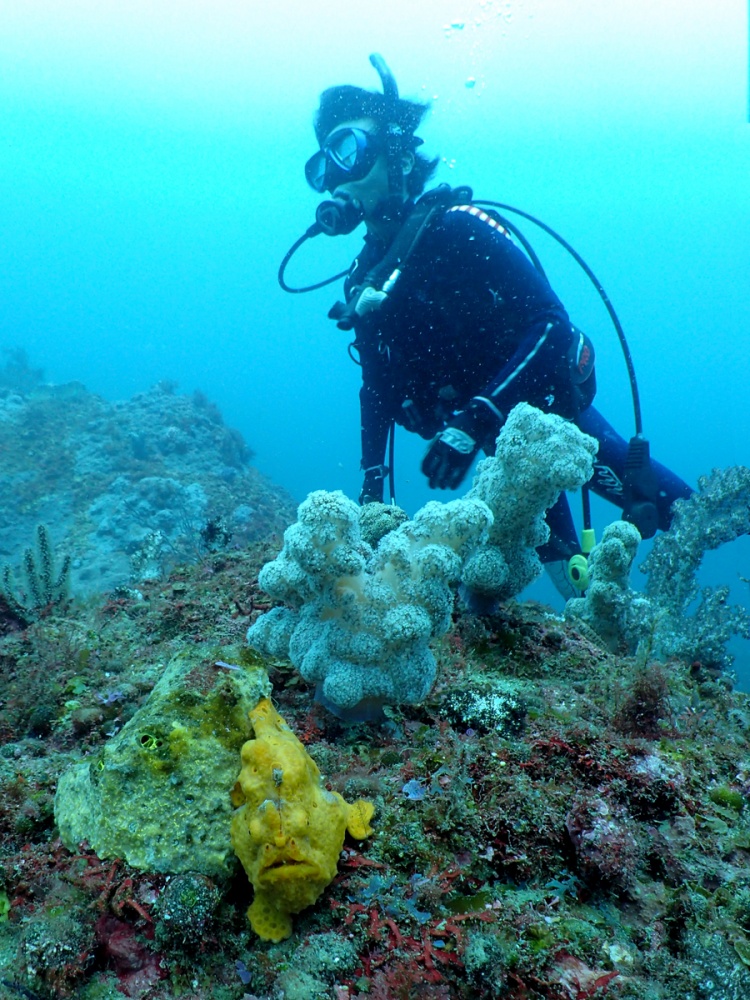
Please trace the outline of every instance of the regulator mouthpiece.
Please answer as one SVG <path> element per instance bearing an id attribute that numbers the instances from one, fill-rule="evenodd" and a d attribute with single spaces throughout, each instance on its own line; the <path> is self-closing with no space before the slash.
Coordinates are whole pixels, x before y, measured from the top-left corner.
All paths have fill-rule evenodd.
<path id="1" fill-rule="evenodd" d="M 320 204 L 316 211 L 316 221 L 322 232 L 329 236 L 345 235 L 350 233 L 364 220 L 364 211 L 360 202 L 356 199 L 341 195 L 325 201 Z"/>

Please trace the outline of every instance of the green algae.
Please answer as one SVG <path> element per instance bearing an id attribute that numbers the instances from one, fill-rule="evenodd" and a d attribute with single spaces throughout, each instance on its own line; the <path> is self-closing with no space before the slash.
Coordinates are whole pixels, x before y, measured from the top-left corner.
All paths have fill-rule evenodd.
<path id="1" fill-rule="evenodd" d="M 714 804 L 727 807 L 737 813 L 741 813 L 745 806 L 745 801 L 743 796 L 738 790 L 724 785 L 712 787 L 709 791 L 709 797 Z"/>
<path id="2" fill-rule="evenodd" d="M 236 867 L 229 840 L 230 791 L 239 769 L 239 749 L 252 733 L 247 713 L 271 691 L 266 672 L 249 666 L 230 669 L 215 665 L 224 658 L 182 654 L 171 660 L 146 703 L 100 751 L 93 762 L 83 761 L 60 778 L 54 809 L 62 841 L 72 849 L 85 839 L 102 858 L 122 857 L 135 867 L 168 873 L 195 872 L 224 879 Z"/>

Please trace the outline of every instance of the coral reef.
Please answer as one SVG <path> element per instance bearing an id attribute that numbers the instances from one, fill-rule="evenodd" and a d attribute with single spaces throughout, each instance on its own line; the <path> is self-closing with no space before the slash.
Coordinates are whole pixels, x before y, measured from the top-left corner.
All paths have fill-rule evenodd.
<path id="1" fill-rule="evenodd" d="M 278 550 L 276 515 L 258 519 L 259 538 L 226 548 L 219 518 L 198 558 L 84 603 L 52 604 L 44 614 L 0 630 L 0 996 L 9 1000 L 249 1000 L 390 1000 L 402 997 L 478 1000 L 740 1000 L 750 994 L 750 695 L 735 689 L 721 659 L 680 621 L 694 609 L 683 602 L 702 551 L 699 531 L 679 522 L 687 548 L 684 568 L 676 545 L 665 564 L 663 586 L 677 595 L 668 619 L 681 640 L 668 664 L 653 662 L 648 635 L 634 658 L 613 637 L 627 628 L 625 575 L 633 547 L 624 528 L 608 534 L 597 573 L 606 584 L 600 610 L 616 628 L 604 639 L 583 618 L 562 619 L 540 605 L 507 601 L 480 617 L 453 603 L 449 585 L 491 516 L 486 505 L 436 505 L 421 521 L 363 539 L 357 508 L 334 496 L 337 523 L 326 517 L 305 564 L 291 557 L 278 578 L 290 606 L 267 615 L 272 601 L 259 587 L 259 571 Z M 434 682 L 421 703 L 387 707 L 381 724 L 345 724 L 313 701 L 314 686 L 285 659 L 290 627 L 261 661 L 243 645 L 248 628 L 281 614 L 291 626 L 323 591 L 361 626 L 358 595 L 369 587 L 383 596 L 385 612 L 412 604 L 436 625 L 429 647 Z M 246 923 L 247 881 L 228 838 L 242 743 L 261 749 L 264 725 L 285 747 L 258 758 L 246 750 L 236 824 L 281 838 L 293 832 L 285 801 L 306 801 L 296 818 L 337 802 L 336 837 L 323 835 L 333 880 L 295 917 L 291 935 L 264 941 Z M 7 469 L 16 489 L 22 431 L 38 441 L 38 427 L 16 422 L 17 410 L 43 414 L 49 395 L 22 397 L 0 390 L 0 413 L 14 436 Z M 745 522 L 740 472 L 717 482 L 726 504 L 709 540 L 733 538 Z M 374 803 L 377 818 L 364 844 L 342 835 L 345 814 L 337 797 Z M 59 458 L 39 460 L 38 492 L 25 497 L 34 521 L 18 520 L 20 538 L 41 521 L 63 528 L 41 508 Z M 199 411 L 163 387 L 147 400 L 155 416 Z M 59 413 L 90 406 L 91 398 L 69 390 L 46 409 L 54 430 Z M 268 692 L 267 670 L 279 714 L 247 715 Z M 168 469 L 147 465 L 147 477 L 182 480 L 177 462 Z M 299 528 L 289 546 L 303 558 L 309 536 Z M 165 485 L 151 482 L 142 487 L 157 505 Z M 10 507 L 0 517 L 0 538 L 8 538 Z M 438 531 L 453 536 L 453 548 L 434 542 Z M 85 483 L 84 510 L 99 486 Z M 299 776 L 303 794 L 286 794 Z"/>
<path id="2" fill-rule="evenodd" d="M 360 528 L 362 539 L 374 549 L 383 537 L 410 519 L 404 510 L 394 505 L 376 502 L 370 502 L 363 506 L 359 511 Z"/>
<path id="3" fill-rule="evenodd" d="M 610 524 L 589 557 L 590 584 L 584 597 L 568 601 L 565 614 L 592 627 L 611 649 L 635 652 L 640 647 L 640 656 L 692 658 L 706 667 L 720 670 L 730 666 L 733 658 L 726 645 L 735 634 L 750 639 L 750 615 L 744 607 L 728 605 L 729 587 L 699 588 L 696 576 L 705 553 L 750 532 L 750 469 L 740 466 L 715 471 L 700 480 L 698 492 L 676 502 L 672 527 L 655 538 L 652 550 L 641 568 L 648 576 L 644 594 L 630 587 L 630 570 L 635 559 L 640 537 L 636 529 L 623 521 Z"/>
<path id="4" fill-rule="evenodd" d="M 706 477 L 700 477 L 698 491 L 689 498 L 677 501 L 670 530 L 656 538 L 652 550 L 642 568 L 647 575 L 646 594 L 655 606 L 657 614 L 655 643 L 662 656 L 690 656 L 708 665 L 727 666 L 731 661 L 725 646 L 734 633 L 750 639 L 750 615 L 741 607 L 727 605 L 728 587 L 706 588 L 699 592 L 696 574 L 705 553 L 750 532 L 750 467 L 735 466 L 716 470 Z M 697 607 L 690 607 L 698 599 Z"/>
<path id="5" fill-rule="evenodd" d="M 71 556 L 71 590 L 78 595 L 96 593 L 161 575 L 166 569 L 184 561 L 203 558 L 212 543 L 209 525 L 220 521 L 236 546 L 283 531 L 293 518 L 295 504 L 284 491 L 270 483 L 249 463 L 252 453 L 237 432 L 225 426 L 218 408 L 201 393 L 178 395 L 173 384 L 163 382 L 127 401 L 110 403 L 75 382 L 58 386 L 41 383 L 41 375 L 13 356 L 0 375 L 0 450 L 3 474 L 0 480 L 0 563 L 21 564 L 25 544 L 40 523 L 50 526 L 56 542 Z"/>
<path id="6" fill-rule="evenodd" d="M 545 513 L 555 502 L 561 492 L 578 489 L 591 477 L 597 445 L 595 440 L 579 431 L 573 424 L 553 414 L 545 414 L 526 403 L 516 406 L 511 412 L 497 439 L 495 456 L 484 459 L 479 465 L 467 498 L 485 502 L 493 514 L 488 541 L 469 556 L 462 570 L 462 583 L 467 590 L 487 603 L 505 600 L 518 594 L 540 574 L 542 569 L 536 550 L 548 540 L 549 530 L 544 520 Z"/>
<path id="7" fill-rule="evenodd" d="M 374 804 L 362 798 L 349 805 L 339 793 L 329 791 L 323 786 L 319 769 L 292 731 L 274 709 L 269 699 L 265 697 L 249 714 L 255 737 L 242 747 L 242 768 L 232 794 L 232 801 L 237 808 L 231 823 L 232 844 L 253 887 L 255 897 L 246 914 L 253 929 L 263 940 L 280 941 L 292 933 L 291 916 L 312 905 L 335 876 L 345 833 L 361 841 L 371 833 L 370 820 L 374 812 Z"/>
<path id="8" fill-rule="evenodd" d="M 583 597 L 570 599 L 565 606 L 565 617 L 576 618 L 592 627 L 612 651 L 620 649 L 634 651 L 641 640 L 651 633 L 656 615 L 653 603 L 643 595 L 630 589 L 630 573 L 641 539 L 640 534 L 635 526 L 625 521 L 614 521 L 605 528 L 601 540 L 593 549 L 588 559 L 589 584 Z"/>
<path id="9" fill-rule="evenodd" d="M 0 352 L 6 360 L 0 371 L 0 391 L 9 390 L 15 394 L 25 395 L 32 392 L 44 382 L 44 373 L 42 368 L 32 368 L 27 352 L 19 347 L 1 347 Z"/>
<path id="10" fill-rule="evenodd" d="M 480 463 L 473 486 L 465 498 L 445 504 L 430 503 L 389 532 L 382 504 L 362 513 L 341 493 L 314 492 L 299 508 L 298 522 L 286 531 L 282 553 L 261 571 L 258 583 L 273 598 L 289 606 L 274 609 L 248 631 L 248 643 L 271 656 L 288 656 L 306 679 L 318 682 L 317 697 L 340 717 L 360 720 L 379 717 L 384 704 L 418 703 L 429 692 L 435 677 L 434 659 L 428 643 L 447 631 L 453 600 L 450 586 L 460 579 L 466 592 L 492 605 L 522 590 L 542 569 L 535 548 L 549 538 L 543 514 L 563 489 L 574 489 L 590 478 L 596 442 L 562 419 L 521 403 L 512 411 L 497 440 L 497 455 Z M 377 544 L 374 550 L 363 538 L 362 522 Z"/>
<path id="11" fill-rule="evenodd" d="M 435 678 L 435 660 L 428 643 L 448 629 L 453 602 L 450 585 L 457 581 L 464 558 L 480 541 L 492 518 L 485 504 L 475 500 L 459 500 L 446 504 L 428 503 L 414 517 L 383 537 L 374 552 L 361 538 L 359 508 L 342 493 L 313 492 L 299 508 L 298 521 L 285 532 L 283 550 L 259 575 L 259 585 L 272 597 L 292 606 L 274 609 L 250 628 L 247 638 L 250 645 L 273 656 L 288 656 L 305 679 L 318 683 L 317 697 L 341 718 L 362 719 L 380 717 L 383 704 L 415 703 L 425 698 Z"/>
<path id="12" fill-rule="evenodd" d="M 30 547 L 25 549 L 22 562 L 26 586 L 26 593 L 17 593 L 10 564 L 5 564 L 0 571 L 0 596 L 4 601 L 10 613 L 24 624 L 29 624 L 53 605 L 64 603 L 69 593 L 70 556 L 66 555 L 62 560 L 59 570 L 55 571 L 52 544 L 48 529 L 43 525 L 38 525 L 36 532 L 36 550 Z"/>
<path id="13" fill-rule="evenodd" d="M 168 878 L 154 908 L 155 924 L 155 940 L 162 946 L 195 946 L 203 939 L 213 924 L 220 900 L 221 894 L 214 882 L 205 876 L 194 871 Z"/>
<path id="14" fill-rule="evenodd" d="M 404 995 L 480 1000 L 595 1000 L 738 1000 L 750 991 L 750 700 L 722 675 L 709 676 L 677 658 L 666 669 L 614 653 L 592 633 L 535 605 L 507 603 L 494 615 L 476 618 L 456 608 L 447 633 L 434 644 L 437 681 L 423 704 L 390 709 L 384 724 L 346 726 L 312 702 L 313 688 L 285 661 L 267 660 L 279 712 L 328 780 L 324 786 L 352 801 L 365 797 L 377 806 L 373 835 L 363 845 L 345 838 L 336 876 L 313 905 L 296 915 L 292 935 L 278 942 L 261 940 L 246 923 L 246 875 L 212 879 L 194 869 L 175 875 L 97 856 L 88 844 L 62 845 L 51 808 L 59 776 L 77 763 L 94 766 L 152 695 L 166 665 L 188 654 L 197 669 L 178 690 L 194 692 L 197 715 L 211 686 L 233 680 L 246 627 L 267 609 L 256 578 L 276 542 L 219 554 L 143 586 L 141 595 L 114 596 L 50 615 L 0 639 L 0 975 L 2 996 L 112 1000 L 124 993 L 139 1000 L 240 1000 L 244 997 L 390 998 Z M 211 755 L 206 783 L 174 785 L 169 807 L 155 801 L 153 815 L 182 807 L 193 824 L 199 808 L 195 793 L 214 795 L 227 839 L 232 812 L 230 793 L 240 765 L 239 742 L 256 736 L 245 716 L 220 779 Z M 50 686 L 45 735 L 30 733 L 25 697 L 39 674 Z M 195 737 L 211 738 L 216 718 L 208 713 L 201 729 L 194 714 Z"/>

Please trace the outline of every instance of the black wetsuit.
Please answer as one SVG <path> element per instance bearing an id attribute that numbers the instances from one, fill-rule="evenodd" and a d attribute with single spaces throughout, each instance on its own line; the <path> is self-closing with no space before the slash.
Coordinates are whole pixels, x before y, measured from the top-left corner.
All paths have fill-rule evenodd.
<path id="1" fill-rule="evenodd" d="M 492 217 L 465 204 L 437 211 L 420 237 L 381 308 L 354 326 L 361 367 L 362 469 L 371 470 L 383 466 L 389 428 L 393 420 L 429 440 L 475 397 L 482 398 L 501 414 L 496 428 L 519 401 L 570 419 L 600 442 L 591 489 L 620 506 L 627 444 L 591 405 L 595 391 L 592 346 L 571 323 L 564 307 L 548 283 Z M 564 495 L 548 515 L 553 537 L 540 555 L 547 560 L 566 557 L 578 548 L 568 505 Z M 688 486 L 663 466 L 653 463 L 659 486 L 659 528 L 668 527 L 672 501 L 691 492 Z M 345 285 L 348 298 L 389 248 L 370 233 Z M 494 433 L 491 442 L 481 442 L 487 452 L 494 446 Z"/>

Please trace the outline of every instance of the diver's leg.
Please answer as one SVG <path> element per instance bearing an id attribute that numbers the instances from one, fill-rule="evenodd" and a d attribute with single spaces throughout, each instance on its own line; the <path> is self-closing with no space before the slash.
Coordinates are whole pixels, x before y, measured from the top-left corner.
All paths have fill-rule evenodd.
<path id="1" fill-rule="evenodd" d="M 562 493 L 554 505 L 548 509 L 545 519 L 550 529 L 550 537 L 546 543 L 538 548 L 537 552 L 551 581 L 559 593 L 566 599 L 580 596 L 580 592 L 573 587 L 568 574 L 568 564 L 571 557 L 580 552 L 580 545 L 566 494 Z"/>
<path id="2" fill-rule="evenodd" d="M 577 426 L 585 433 L 597 439 L 599 443 L 599 449 L 594 461 L 594 474 L 589 484 L 596 494 L 621 507 L 624 501 L 623 486 L 628 444 L 594 407 L 590 406 L 580 414 L 576 421 Z M 693 491 L 688 485 L 665 466 L 652 459 L 651 466 L 657 481 L 656 503 L 659 529 L 667 530 L 671 522 L 671 508 L 676 499 L 689 497 Z"/>
<path id="3" fill-rule="evenodd" d="M 538 548 L 537 552 L 542 563 L 565 559 L 569 558 L 581 550 L 566 493 L 562 493 L 552 507 L 548 509 L 545 518 L 547 524 L 550 529 L 550 538 L 546 543 Z"/>

